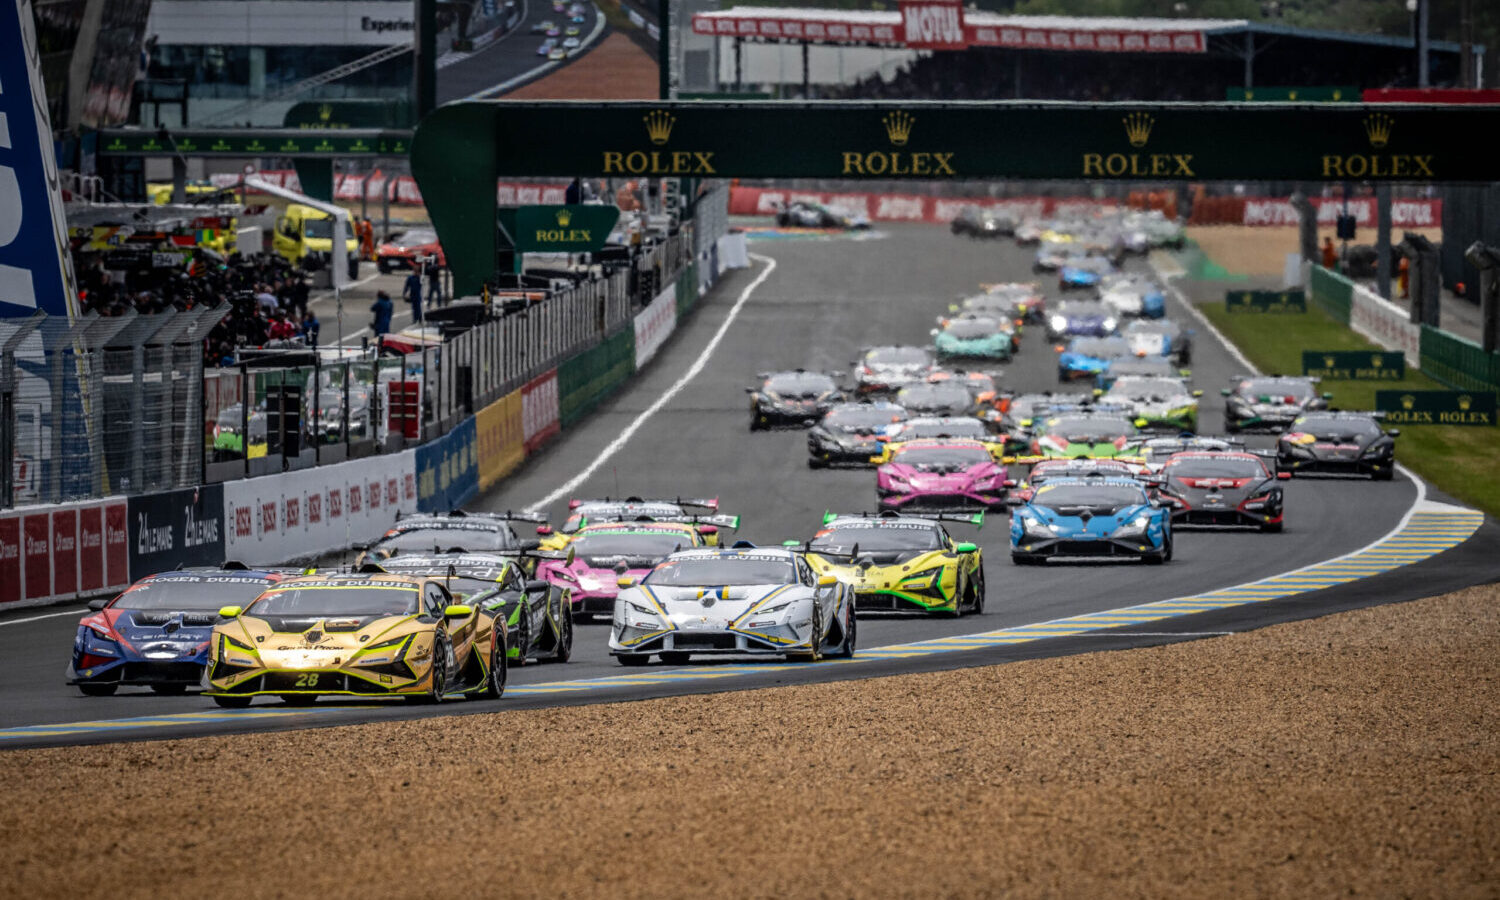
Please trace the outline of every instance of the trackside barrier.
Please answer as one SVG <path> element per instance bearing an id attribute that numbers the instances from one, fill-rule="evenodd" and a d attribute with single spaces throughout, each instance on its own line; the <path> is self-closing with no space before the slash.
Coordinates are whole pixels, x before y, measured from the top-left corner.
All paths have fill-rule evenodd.
<path id="1" fill-rule="evenodd" d="M 598 346 L 567 359 L 558 366 L 559 420 L 563 428 L 569 427 L 581 419 L 616 388 L 627 380 L 635 370 L 635 331 L 632 325 L 627 327 L 604 339 Z"/>
<path id="2" fill-rule="evenodd" d="M 13 509 L 0 514 L 0 608 L 28 607 L 118 590 L 130 584 L 127 528 L 128 510 L 125 499 L 111 499 Z"/>
<path id="3" fill-rule="evenodd" d="M 1479 391 L 1500 391 L 1500 354 L 1485 352 L 1480 345 L 1423 324 L 1420 328 L 1420 349 L 1421 367 L 1424 372 L 1456 389 Z"/>
<path id="4" fill-rule="evenodd" d="M 425 512 L 441 512 L 460 507 L 479 492 L 479 458 L 476 419 L 470 417 L 446 434 L 415 449 L 418 510 Z"/>
<path id="5" fill-rule="evenodd" d="M 675 329 L 677 316 L 678 297 L 681 287 L 687 282 L 688 272 L 674 285 L 668 285 L 648 306 L 637 313 L 634 319 L 634 365 L 636 370 L 643 368 L 654 356 L 661 346 Z"/>
<path id="6" fill-rule="evenodd" d="M 529 381 L 521 390 L 521 409 L 524 446 L 524 454 L 528 455 L 535 452 L 558 433 L 560 429 L 559 388 L 556 370 L 551 370 Z"/>
<path id="7" fill-rule="evenodd" d="M 1408 311 L 1386 300 L 1367 288 L 1355 284 L 1351 293 L 1350 328 L 1385 349 L 1404 351 L 1407 366 L 1421 368 L 1425 365 L 1422 356 L 1422 328 L 1411 322 Z"/>
<path id="8" fill-rule="evenodd" d="M 217 566 L 225 560 L 226 541 L 224 487 L 221 483 L 177 490 L 130 496 L 128 501 L 129 572 L 132 580 L 154 573 L 184 566 Z"/>
<path id="9" fill-rule="evenodd" d="M 1321 267 L 1315 266 L 1310 269 L 1308 296 L 1331 316 L 1344 325 L 1350 324 L 1352 296 L 1354 283 L 1348 279 Z"/>
<path id="10" fill-rule="evenodd" d="M 480 491 L 487 490 L 523 462 L 526 455 L 523 420 L 523 395 L 521 389 L 507 394 L 478 412 L 475 417 L 478 460 L 478 487 Z"/>

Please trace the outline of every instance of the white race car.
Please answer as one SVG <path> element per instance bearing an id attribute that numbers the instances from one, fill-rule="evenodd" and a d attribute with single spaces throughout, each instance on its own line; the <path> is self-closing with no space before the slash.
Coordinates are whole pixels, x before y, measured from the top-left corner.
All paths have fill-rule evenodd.
<path id="1" fill-rule="evenodd" d="M 831 576 L 818 576 L 800 551 L 783 548 L 745 547 L 685 550 L 668 556 L 637 582 L 627 576 L 620 579 L 621 590 L 615 602 L 609 649 L 622 665 L 644 665 L 654 653 L 670 664 L 684 663 L 692 654 L 775 655 L 811 661 L 827 656 L 845 658 L 854 655 L 856 642 L 854 595 L 846 584 Z"/>

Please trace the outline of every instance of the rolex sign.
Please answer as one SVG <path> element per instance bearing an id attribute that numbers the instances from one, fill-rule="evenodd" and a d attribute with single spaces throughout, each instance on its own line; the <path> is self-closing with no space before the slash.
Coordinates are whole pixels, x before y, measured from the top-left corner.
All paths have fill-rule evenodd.
<path id="1" fill-rule="evenodd" d="M 523 206 L 516 210 L 515 247 L 521 252 L 578 253 L 595 252 L 604 246 L 619 217 L 618 207 L 593 204 Z"/>

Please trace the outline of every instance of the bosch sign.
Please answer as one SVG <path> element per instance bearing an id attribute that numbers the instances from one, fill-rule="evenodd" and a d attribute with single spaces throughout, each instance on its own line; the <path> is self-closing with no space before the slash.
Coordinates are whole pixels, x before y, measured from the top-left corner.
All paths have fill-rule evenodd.
<path id="1" fill-rule="evenodd" d="M 905 43 L 908 47 L 916 49 L 964 49 L 968 43 L 965 35 L 963 9 L 960 3 L 953 0 L 903 0 L 900 5 Z"/>

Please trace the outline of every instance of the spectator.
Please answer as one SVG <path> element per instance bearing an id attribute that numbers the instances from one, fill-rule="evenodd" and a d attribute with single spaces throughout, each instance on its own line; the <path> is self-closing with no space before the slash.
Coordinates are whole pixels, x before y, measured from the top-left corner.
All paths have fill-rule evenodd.
<path id="1" fill-rule="evenodd" d="M 289 320 L 286 310 L 277 310 L 274 314 L 268 333 L 270 340 L 286 340 L 298 336 L 298 328 Z"/>
<path id="2" fill-rule="evenodd" d="M 263 283 L 257 286 L 258 290 L 254 298 L 265 316 L 270 316 L 281 306 L 280 302 L 271 291 L 269 285 Z"/>
<path id="3" fill-rule="evenodd" d="M 434 306 L 443 304 L 444 296 L 442 288 L 441 269 L 435 262 L 428 262 L 426 267 L 428 282 L 428 299 L 430 304 Z"/>
<path id="4" fill-rule="evenodd" d="M 1325 236 L 1321 251 L 1323 268 L 1327 269 L 1331 271 L 1336 270 L 1338 255 L 1332 238 Z"/>
<path id="5" fill-rule="evenodd" d="M 377 338 L 390 332 L 393 309 L 393 304 L 391 298 L 384 290 L 377 291 L 377 299 L 370 309 L 375 315 L 371 326 L 374 334 Z"/>
<path id="6" fill-rule="evenodd" d="M 304 312 L 301 324 L 301 333 L 306 343 L 313 347 L 319 344 L 320 323 L 315 314 L 311 310 Z"/>
<path id="7" fill-rule="evenodd" d="M 422 272 L 420 264 L 414 264 L 411 272 L 405 280 L 403 291 L 403 299 L 411 305 L 413 321 L 419 323 L 423 321 L 422 310 Z"/>

